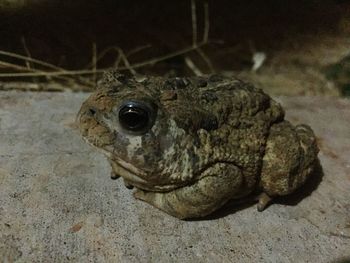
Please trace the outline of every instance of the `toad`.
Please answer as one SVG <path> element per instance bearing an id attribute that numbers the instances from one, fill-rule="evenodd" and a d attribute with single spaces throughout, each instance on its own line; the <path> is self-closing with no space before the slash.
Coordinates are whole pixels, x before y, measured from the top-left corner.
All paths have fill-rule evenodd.
<path id="1" fill-rule="evenodd" d="M 280 105 L 261 90 L 250 84 L 237 79 L 214 75 L 203 77 L 176 77 L 172 78 L 154 77 L 146 77 L 140 80 L 120 74 L 116 70 L 105 73 L 104 78 L 95 91 L 82 105 L 78 117 L 81 134 L 88 143 L 102 150 L 111 163 L 113 177 L 122 177 L 127 187 L 136 189 L 134 196 L 180 219 L 202 217 L 211 213 L 233 199 L 239 200 L 253 193 L 260 192 L 257 208 L 261 211 L 276 196 L 288 195 L 303 185 L 312 172 L 317 160 L 318 149 L 314 133 L 310 127 L 303 124 L 294 126 L 284 118 L 284 111 Z"/>

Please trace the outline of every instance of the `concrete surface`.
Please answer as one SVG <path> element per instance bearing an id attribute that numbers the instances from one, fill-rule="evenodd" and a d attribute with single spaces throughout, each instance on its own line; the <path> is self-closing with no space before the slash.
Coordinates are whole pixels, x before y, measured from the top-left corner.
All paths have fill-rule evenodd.
<path id="1" fill-rule="evenodd" d="M 74 124 L 75 114 L 88 94 L 66 93 L 30 93 L 0 92 L 0 261 L 9 262 L 121 262 L 335 262 L 350 257 L 350 100 L 305 97 L 279 98 L 287 110 L 287 118 L 294 122 L 308 122 L 318 135 L 321 151 L 319 156 L 323 169 L 317 172 L 304 191 L 271 206 L 263 212 L 257 212 L 255 205 L 228 206 L 212 217 L 201 221 L 180 221 L 132 197 L 132 192 L 124 187 L 120 180 L 112 181 L 109 177 L 110 167 L 104 157 L 82 141 Z"/>

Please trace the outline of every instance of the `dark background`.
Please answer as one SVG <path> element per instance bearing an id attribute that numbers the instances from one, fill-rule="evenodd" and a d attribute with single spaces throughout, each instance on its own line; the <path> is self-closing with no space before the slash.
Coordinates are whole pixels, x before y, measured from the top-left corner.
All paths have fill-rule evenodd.
<path id="1" fill-rule="evenodd" d="M 67 1 L 54 1 L 38 3 L 16 10 L 2 10 L 0 16 L 0 49 L 26 55 L 23 44 L 23 38 L 31 56 L 69 69 L 82 69 L 91 62 L 92 46 L 95 42 L 99 52 L 110 46 L 118 46 L 126 53 L 139 47 L 150 44 L 150 47 L 128 57 L 132 63 L 172 52 L 191 45 L 192 35 L 190 1 L 120 1 L 75 1 L 71 3 Z M 268 51 L 291 47 L 297 43 L 300 36 L 317 34 L 320 32 L 337 33 L 340 18 L 349 13 L 350 1 L 306 1 L 282 1 L 276 0 L 260 1 L 256 0 L 246 1 L 220 0 L 222 1 L 208 1 L 210 16 L 210 42 L 204 49 L 217 70 L 228 69 L 239 69 L 251 66 L 250 58 L 253 49 Z M 177 57 L 164 62 L 154 67 L 148 67 L 145 71 L 164 73 L 167 69 L 175 68 L 183 72 L 183 57 Z M 199 38 L 203 36 L 203 1 L 196 1 L 198 18 Z M 99 67 L 109 66 L 116 58 L 115 54 L 111 53 L 99 62 Z M 206 65 L 198 62 L 203 71 L 207 71 Z"/>

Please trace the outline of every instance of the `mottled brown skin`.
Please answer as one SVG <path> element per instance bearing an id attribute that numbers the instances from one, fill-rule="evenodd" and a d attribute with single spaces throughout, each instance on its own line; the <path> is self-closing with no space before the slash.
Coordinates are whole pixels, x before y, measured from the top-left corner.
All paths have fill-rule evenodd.
<path id="1" fill-rule="evenodd" d="M 138 81 L 113 71 L 106 73 L 103 81 L 95 92 L 84 102 L 78 115 L 82 135 L 86 141 L 102 150 L 108 157 L 111 163 L 114 177 L 119 176 L 123 177 L 127 187 L 136 187 L 135 197 L 149 203 L 173 216 L 183 219 L 207 216 L 229 200 L 242 198 L 257 190 L 262 193 L 258 203 L 258 209 L 262 210 L 273 197 L 290 194 L 302 185 L 311 173 L 316 163 L 318 150 L 314 134 L 310 127 L 306 125 L 294 126 L 284 119 L 284 112 L 280 105 L 273 100 L 261 90 L 234 78 L 226 78 L 217 76 L 185 78 L 173 78 L 149 77 Z M 151 109 L 149 125 L 144 130 L 136 132 L 128 130 L 122 124 L 119 115 L 122 106 L 129 101 L 141 102 Z"/>

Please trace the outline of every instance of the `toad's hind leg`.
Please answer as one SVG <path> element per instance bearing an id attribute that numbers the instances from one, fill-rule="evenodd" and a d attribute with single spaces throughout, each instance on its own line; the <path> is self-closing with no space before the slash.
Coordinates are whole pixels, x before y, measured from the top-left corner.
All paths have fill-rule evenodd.
<path id="1" fill-rule="evenodd" d="M 310 127 L 306 125 L 298 125 L 295 127 L 291 125 L 288 121 L 284 121 L 274 125 L 271 128 L 266 147 L 262 168 L 260 185 L 264 193 L 270 197 L 290 194 L 303 184 L 312 172 L 317 160 L 318 148 L 316 144 L 316 139 L 314 134 Z M 262 196 L 266 199 L 259 200 L 258 209 L 261 210 L 271 201 Z"/>
<path id="2" fill-rule="evenodd" d="M 147 202 L 171 215 L 182 219 L 191 218 L 202 217 L 209 214 L 221 206 L 240 192 L 243 179 L 240 169 L 232 164 L 222 163 L 217 163 L 206 170 L 203 178 L 193 184 L 176 189 L 172 191 L 163 193 L 159 192 L 148 192 L 140 190 L 136 191 L 134 195 L 137 198 Z"/>

